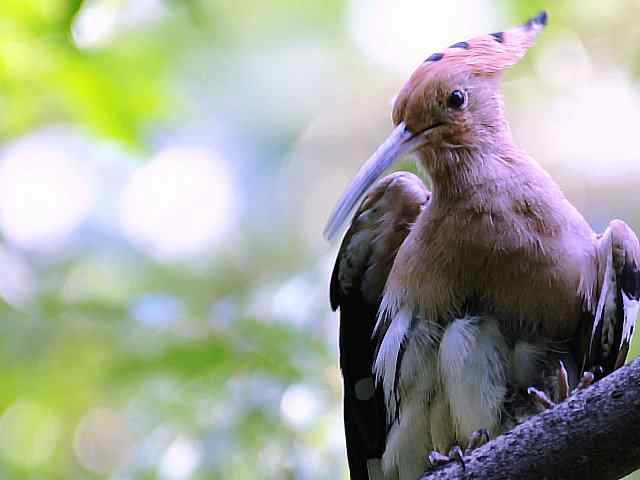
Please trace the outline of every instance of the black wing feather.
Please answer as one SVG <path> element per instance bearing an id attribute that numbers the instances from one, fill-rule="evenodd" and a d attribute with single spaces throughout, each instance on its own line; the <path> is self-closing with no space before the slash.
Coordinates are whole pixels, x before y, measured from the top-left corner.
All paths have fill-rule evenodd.
<path id="1" fill-rule="evenodd" d="M 370 480 L 367 464 L 370 459 L 381 459 L 386 445 L 387 415 L 382 387 L 374 385 L 373 370 L 378 340 L 373 338 L 383 287 L 400 244 L 404 241 L 413 223 L 429 197 L 429 193 L 417 176 L 404 172 L 397 172 L 382 179 L 374 186 L 358 208 L 351 225 L 342 243 L 331 278 L 330 299 L 332 310 L 340 309 L 339 345 L 340 349 L 340 363 L 344 385 L 344 421 L 348 461 L 352 480 Z"/>
<path id="2" fill-rule="evenodd" d="M 599 253 L 599 302 L 594 314 L 585 369 L 601 367 L 605 376 L 624 364 L 629 351 L 640 301 L 640 248 L 636 234 L 621 220 L 613 220 L 600 238 Z"/>

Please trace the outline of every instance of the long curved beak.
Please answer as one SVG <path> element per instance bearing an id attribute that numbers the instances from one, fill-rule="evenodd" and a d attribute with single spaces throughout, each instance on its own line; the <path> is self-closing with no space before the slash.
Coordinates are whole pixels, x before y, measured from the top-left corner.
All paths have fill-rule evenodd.
<path id="1" fill-rule="evenodd" d="M 342 195 L 335 207 L 324 229 L 324 235 L 327 240 L 333 240 L 347 219 L 353 209 L 367 190 L 382 174 L 388 168 L 398 159 L 404 155 L 412 152 L 425 143 L 425 136 L 430 129 L 414 134 L 407 130 L 403 121 L 393 131 L 385 141 L 363 165 Z"/>

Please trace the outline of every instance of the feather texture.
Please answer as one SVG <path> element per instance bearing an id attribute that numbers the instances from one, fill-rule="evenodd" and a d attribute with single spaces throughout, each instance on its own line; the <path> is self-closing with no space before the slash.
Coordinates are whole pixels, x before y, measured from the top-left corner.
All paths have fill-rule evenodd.
<path id="1" fill-rule="evenodd" d="M 332 276 L 330 292 L 332 309 L 340 308 L 340 362 L 344 384 L 344 417 L 348 459 L 352 480 L 373 480 L 382 476 L 381 461 L 385 446 L 388 426 L 386 409 L 382 388 L 374 386 L 373 365 L 377 343 L 372 337 L 384 284 L 397 250 L 430 195 L 420 180 L 412 174 L 400 172 L 390 175 L 379 181 L 364 199 L 355 214 L 351 225 L 341 245 Z"/>
<path id="2" fill-rule="evenodd" d="M 589 347 L 585 361 L 585 369 L 600 366 L 606 375 L 624 364 L 629 350 L 640 305 L 640 247 L 636 234 L 621 220 L 613 220 L 598 241 L 598 259 L 597 264 L 599 284 L 599 299 L 592 319 Z"/>

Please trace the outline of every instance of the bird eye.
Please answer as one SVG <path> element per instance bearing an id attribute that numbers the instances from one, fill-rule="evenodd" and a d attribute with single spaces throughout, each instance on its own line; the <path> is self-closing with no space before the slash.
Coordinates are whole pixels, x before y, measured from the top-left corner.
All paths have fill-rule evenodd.
<path id="1" fill-rule="evenodd" d="M 450 93 L 448 99 L 447 104 L 449 108 L 457 109 L 461 108 L 466 102 L 467 96 L 465 91 L 459 90 L 455 90 Z"/>

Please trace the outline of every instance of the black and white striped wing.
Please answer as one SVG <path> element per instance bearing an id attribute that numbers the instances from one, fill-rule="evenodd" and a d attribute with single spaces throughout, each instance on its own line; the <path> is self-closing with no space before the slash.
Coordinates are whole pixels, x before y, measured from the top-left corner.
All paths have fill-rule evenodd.
<path id="1" fill-rule="evenodd" d="M 387 428 L 387 417 L 382 387 L 376 387 L 372 372 L 377 344 L 372 336 L 385 283 L 399 247 L 405 239 L 417 217 L 428 201 L 430 194 L 420 179 L 411 173 L 396 172 L 378 181 L 367 194 L 357 210 L 340 248 L 331 279 L 330 295 L 331 305 L 334 310 L 340 308 L 340 330 L 339 334 L 340 362 L 344 384 L 344 421 L 349 467 L 352 480 L 376 480 L 382 478 L 380 460 L 385 448 Z"/>
<path id="2" fill-rule="evenodd" d="M 597 366 L 602 367 L 605 375 L 615 370 L 624 364 L 629 351 L 635 325 L 640 307 L 640 245 L 634 232 L 621 220 L 613 220 L 600 238 L 598 248 L 598 273 L 600 289 L 592 330 L 586 368 Z"/>

